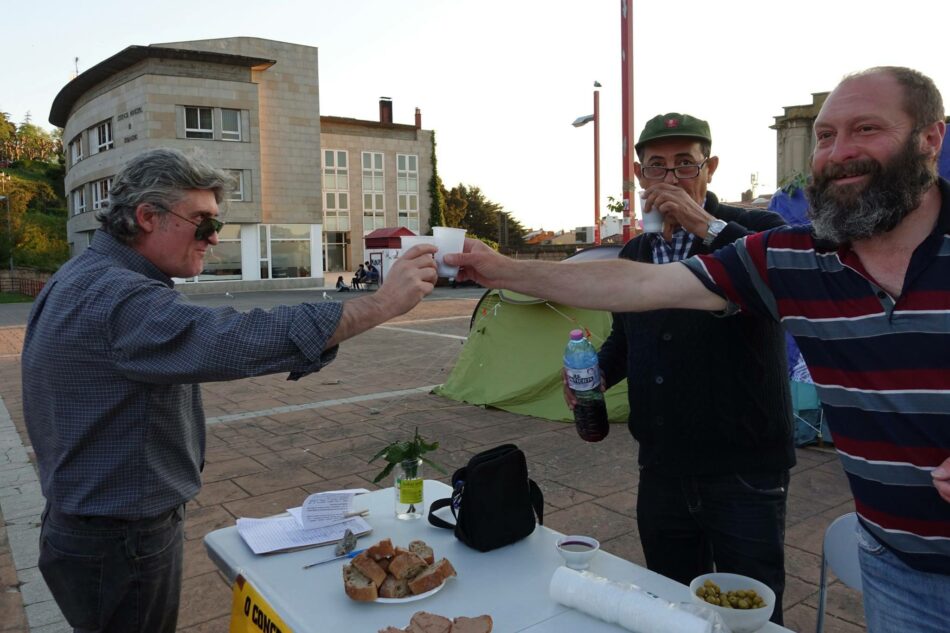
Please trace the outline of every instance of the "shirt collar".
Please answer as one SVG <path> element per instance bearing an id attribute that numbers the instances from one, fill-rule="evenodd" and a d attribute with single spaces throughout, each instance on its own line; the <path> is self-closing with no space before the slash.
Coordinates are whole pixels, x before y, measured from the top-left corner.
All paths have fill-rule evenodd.
<path id="1" fill-rule="evenodd" d="M 175 287 L 172 279 L 156 267 L 152 262 L 135 250 L 101 229 L 97 229 L 88 249 L 117 261 L 124 267 L 160 282 L 170 287 Z"/>

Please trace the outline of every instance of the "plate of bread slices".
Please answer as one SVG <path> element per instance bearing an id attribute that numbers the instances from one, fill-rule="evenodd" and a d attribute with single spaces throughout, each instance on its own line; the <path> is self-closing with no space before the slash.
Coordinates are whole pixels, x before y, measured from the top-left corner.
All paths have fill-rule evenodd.
<path id="1" fill-rule="evenodd" d="M 384 539 L 354 557 L 342 570 L 344 587 L 347 596 L 356 601 L 387 603 L 403 603 L 423 599 L 440 591 L 444 586 L 446 580 L 456 576 L 456 571 L 448 560 L 443 558 L 436 561 L 433 550 L 424 541 L 414 540 L 405 548 L 394 546 L 390 539 Z"/>

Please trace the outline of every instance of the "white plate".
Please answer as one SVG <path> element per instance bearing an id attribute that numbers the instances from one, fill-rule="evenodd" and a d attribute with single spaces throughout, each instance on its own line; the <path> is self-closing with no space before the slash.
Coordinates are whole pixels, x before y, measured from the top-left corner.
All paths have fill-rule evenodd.
<path id="1" fill-rule="evenodd" d="M 448 579 L 440 585 L 430 591 L 419 594 L 408 596 L 404 598 L 377 598 L 374 602 L 376 603 L 389 604 L 399 604 L 417 601 L 428 597 L 438 592 L 443 588 L 444 588 L 448 581 Z"/>

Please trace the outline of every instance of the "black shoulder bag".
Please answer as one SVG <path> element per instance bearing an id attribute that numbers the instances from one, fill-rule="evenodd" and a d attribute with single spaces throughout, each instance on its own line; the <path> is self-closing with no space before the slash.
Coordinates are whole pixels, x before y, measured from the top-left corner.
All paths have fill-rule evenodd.
<path id="1" fill-rule="evenodd" d="M 453 494 L 451 498 L 436 500 L 431 504 L 428 519 L 431 524 L 439 528 L 453 529 L 457 538 L 467 545 L 479 551 L 489 551 L 515 542 L 529 535 L 534 531 L 536 523 L 543 524 L 543 495 L 537 484 L 528 477 L 525 454 L 513 444 L 505 444 L 480 453 L 472 457 L 466 466 L 456 470 L 452 477 Z M 435 515 L 435 511 L 449 505 L 457 522 L 453 525 Z"/>

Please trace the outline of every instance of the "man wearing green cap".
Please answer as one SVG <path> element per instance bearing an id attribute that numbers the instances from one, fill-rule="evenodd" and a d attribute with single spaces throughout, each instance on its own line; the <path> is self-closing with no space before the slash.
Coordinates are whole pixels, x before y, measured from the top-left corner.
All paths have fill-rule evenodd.
<path id="1" fill-rule="evenodd" d="M 723 319 L 708 313 L 686 310 L 660 310 L 641 313 L 614 313 L 612 332 L 600 350 L 599 359 L 606 387 L 627 378 L 630 409 L 628 427 L 639 444 L 640 473 L 636 517 L 648 568 L 687 585 L 695 576 L 714 570 L 748 575 L 769 585 L 777 595 L 772 621 L 781 624 L 784 581 L 784 534 L 789 469 L 795 462 L 784 340 L 780 324 L 752 317 Z M 686 114 L 670 113 L 651 118 L 638 139 L 635 172 L 644 193 L 644 208 L 659 210 L 663 216 L 663 233 L 643 233 L 626 244 L 619 256 L 636 261 L 662 264 L 713 251 L 750 234 L 784 224 L 782 218 L 774 213 L 722 205 L 707 188 L 720 160 L 711 154 L 711 136 L 707 122 Z M 574 394 L 565 389 L 570 407 Z"/>

